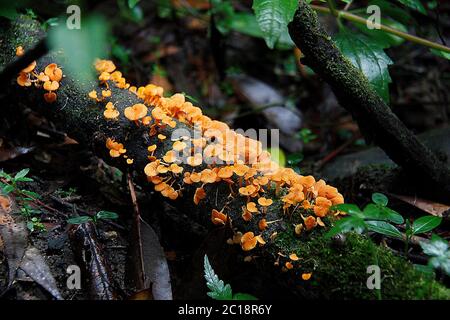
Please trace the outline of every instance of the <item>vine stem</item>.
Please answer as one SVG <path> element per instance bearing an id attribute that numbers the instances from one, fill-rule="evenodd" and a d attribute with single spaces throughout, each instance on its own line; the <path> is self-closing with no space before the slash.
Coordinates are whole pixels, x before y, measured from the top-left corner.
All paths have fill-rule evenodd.
<path id="1" fill-rule="evenodd" d="M 328 14 L 337 15 L 342 18 L 353 22 L 370 26 L 377 28 L 386 32 L 397 36 L 411 42 L 415 43 L 445 52 L 450 53 L 450 47 L 416 36 L 401 31 L 384 25 L 372 22 L 364 18 L 351 13 L 345 11 L 335 10 L 334 14 L 332 9 L 317 5 L 311 5 L 311 8 L 318 12 Z"/>

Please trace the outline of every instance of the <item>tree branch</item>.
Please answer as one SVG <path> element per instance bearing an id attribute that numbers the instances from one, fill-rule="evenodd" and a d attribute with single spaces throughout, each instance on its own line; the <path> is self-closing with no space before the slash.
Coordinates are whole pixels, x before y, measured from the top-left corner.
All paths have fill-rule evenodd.
<path id="1" fill-rule="evenodd" d="M 349 111 L 357 122 L 366 139 L 371 140 L 381 147 L 392 160 L 412 174 L 417 176 L 431 186 L 435 186 L 439 196 L 444 199 L 450 192 L 450 171 L 445 164 L 441 161 L 408 130 L 376 92 L 365 76 L 344 57 L 319 22 L 316 14 L 304 0 L 300 0 L 298 9 L 293 20 L 289 25 L 289 31 L 293 40 L 305 56 L 304 61 L 309 66 L 331 86 L 340 104 Z"/>

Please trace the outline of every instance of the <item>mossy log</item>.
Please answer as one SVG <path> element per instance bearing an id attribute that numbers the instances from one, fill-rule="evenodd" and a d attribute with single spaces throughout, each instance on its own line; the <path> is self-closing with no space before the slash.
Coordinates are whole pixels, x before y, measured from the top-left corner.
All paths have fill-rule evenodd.
<path id="1" fill-rule="evenodd" d="M 269 224 L 267 231 L 267 236 L 277 231 L 278 236 L 272 241 L 265 237 L 267 243 L 249 252 L 258 257 L 247 264 L 247 268 L 257 270 L 260 280 L 268 286 L 282 288 L 285 297 L 306 299 L 321 298 L 354 299 L 376 299 L 380 297 L 386 299 L 450 299 L 450 291 L 434 280 L 427 279 L 408 262 L 391 254 L 388 249 L 374 245 L 369 239 L 358 235 L 348 235 L 346 241 L 338 242 L 324 239 L 323 234 L 326 229 L 317 227 L 309 232 L 303 232 L 300 238 L 294 235 L 293 224 L 301 221 L 300 217 L 284 217 L 280 197 L 271 193 L 274 204 L 268 208 L 266 215 L 268 221 L 281 219 L 279 223 Z M 157 157 L 162 157 L 171 147 L 173 142 L 167 139 L 163 142 L 149 136 L 147 129 L 132 122 L 121 116 L 118 121 L 106 121 L 103 116 L 103 105 L 96 105 L 76 80 L 67 73 L 59 85 L 57 102 L 51 104 L 44 102 L 42 89 L 19 87 L 14 79 L 1 86 L 7 86 L 7 92 L 2 99 L 2 108 L 16 108 L 21 105 L 34 109 L 44 114 L 77 141 L 89 148 L 110 164 L 134 174 L 134 181 L 150 192 L 153 191 L 153 185 L 146 180 L 143 169 L 148 162 L 148 145 L 158 142 Z M 226 204 L 234 227 L 243 232 L 254 231 L 259 233 L 255 219 L 247 223 L 241 217 L 241 208 L 245 201 L 244 197 L 235 197 L 231 202 L 228 198 L 229 188 L 226 183 L 216 183 L 205 186 L 207 197 L 196 206 L 192 200 L 195 188 L 186 184 L 182 196 L 172 203 L 197 222 L 209 228 L 221 228 L 231 236 L 231 231 L 223 227 L 212 226 L 210 215 L 212 208 L 221 208 Z M 0 60 L 2 68 L 15 59 L 15 48 L 20 45 L 26 49 L 31 48 L 45 36 L 37 22 L 27 17 L 23 17 L 15 21 L 3 23 L 0 34 L 1 51 Z M 122 116 L 126 107 L 141 102 L 136 95 L 127 90 L 117 88 L 111 85 L 115 106 Z M 128 156 L 134 159 L 133 165 L 127 165 L 123 158 L 111 158 L 105 145 L 105 140 L 111 136 L 126 146 Z M 367 265 L 379 264 L 382 279 L 381 290 L 369 290 L 366 285 L 367 277 Z M 41 70 L 50 63 L 57 63 L 64 68 L 65 60 L 63 52 L 57 51 L 42 57 L 37 61 L 37 69 Z M 299 258 L 296 268 L 283 273 L 281 268 L 289 259 L 278 254 L 287 255 L 295 252 Z M 302 280 L 301 274 L 312 272 L 312 277 L 309 281 Z M 170 138 L 172 129 L 166 127 L 161 133 Z M 237 255 L 241 261 L 245 254 L 239 247 Z M 87 88 L 98 88 L 99 83 L 88 83 Z M 257 289 L 249 287 L 245 290 L 258 296 L 259 292 L 252 292 Z M 332 221 L 325 217 L 324 222 L 329 227 Z M 182 127 L 183 123 L 178 123 L 177 128 Z M 192 130 L 189 126 L 184 126 L 188 130 Z"/>

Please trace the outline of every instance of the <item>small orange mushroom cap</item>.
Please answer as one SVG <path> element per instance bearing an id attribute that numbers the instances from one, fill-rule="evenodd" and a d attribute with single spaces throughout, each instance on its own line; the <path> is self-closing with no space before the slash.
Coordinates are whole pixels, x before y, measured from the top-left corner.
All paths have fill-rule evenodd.
<path id="1" fill-rule="evenodd" d="M 250 231 L 243 234 L 240 240 L 240 242 L 241 246 L 244 251 L 249 251 L 255 248 L 257 243 L 257 239 L 254 234 L 254 233 Z"/>
<path id="2" fill-rule="evenodd" d="M 56 101 L 57 97 L 56 93 L 52 92 L 48 92 L 44 94 L 44 100 L 48 103 L 52 103 Z"/>
<path id="3" fill-rule="evenodd" d="M 211 220 L 213 224 L 218 225 L 225 225 L 228 218 L 229 217 L 225 214 L 215 209 L 212 209 L 211 216 Z"/>
<path id="4" fill-rule="evenodd" d="M 62 78 L 63 74 L 61 69 L 58 67 L 56 63 L 51 63 L 45 68 L 44 73 L 46 75 L 53 81 L 57 81 L 59 82 Z"/>
<path id="5" fill-rule="evenodd" d="M 125 117 L 130 120 L 133 121 L 139 120 L 147 115 L 148 108 L 143 104 L 141 102 L 130 107 L 125 108 L 124 113 Z"/>

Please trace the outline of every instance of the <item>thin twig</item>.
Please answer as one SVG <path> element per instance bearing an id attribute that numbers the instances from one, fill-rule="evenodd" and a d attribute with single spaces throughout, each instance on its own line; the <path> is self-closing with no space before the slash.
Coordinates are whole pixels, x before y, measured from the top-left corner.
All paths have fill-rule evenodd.
<path id="1" fill-rule="evenodd" d="M 395 35 L 408 41 L 439 50 L 445 52 L 450 53 L 450 47 L 416 36 L 401 31 L 384 25 L 383 24 L 375 23 L 362 17 L 356 15 L 345 11 L 335 10 L 338 16 L 347 20 L 357 23 L 376 28 L 388 33 Z M 316 5 L 311 5 L 311 8 L 318 12 L 335 15 L 331 9 L 322 6 Z"/>

